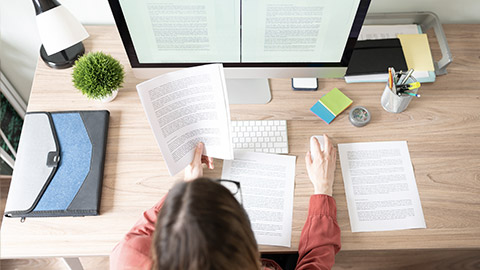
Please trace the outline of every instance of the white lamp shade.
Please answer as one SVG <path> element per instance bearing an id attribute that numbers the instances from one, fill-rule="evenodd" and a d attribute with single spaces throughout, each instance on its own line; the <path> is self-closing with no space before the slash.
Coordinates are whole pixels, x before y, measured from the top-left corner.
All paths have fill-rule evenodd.
<path id="1" fill-rule="evenodd" d="M 39 34 L 44 47 L 48 55 L 51 55 L 70 47 L 78 43 L 87 38 L 89 35 L 81 23 L 64 7 L 60 5 L 38 15 L 36 17 Z"/>

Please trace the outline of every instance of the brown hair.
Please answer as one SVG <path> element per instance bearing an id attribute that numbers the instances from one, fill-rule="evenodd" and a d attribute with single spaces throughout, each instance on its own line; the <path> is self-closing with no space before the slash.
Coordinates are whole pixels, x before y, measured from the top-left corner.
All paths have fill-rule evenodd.
<path id="1" fill-rule="evenodd" d="M 260 257 L 257 245 L 247 214 L 243 208 L 225 187 L 207 178 L 200 178 L 193 181 L 178 183 L 171 189 L 159 214 L 152 243 L 153 263 L 152 269 L 187 270 L 200 269 L 260 269 Z"/>

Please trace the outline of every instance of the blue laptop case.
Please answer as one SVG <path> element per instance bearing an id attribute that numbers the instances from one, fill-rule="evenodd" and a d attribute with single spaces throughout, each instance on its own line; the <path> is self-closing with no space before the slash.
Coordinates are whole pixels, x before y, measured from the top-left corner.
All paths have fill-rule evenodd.
<path id="1" fill-rule="evenodd" d="M 106 146 L 109 118 L 109 111 L 103 110 L 101 111 L 43 112 L 31 112 L 26 114 L 20 140 L 9 192 L 5 209 L 5 217 L 37 217 L 98 215 L 100 206 Z"/>

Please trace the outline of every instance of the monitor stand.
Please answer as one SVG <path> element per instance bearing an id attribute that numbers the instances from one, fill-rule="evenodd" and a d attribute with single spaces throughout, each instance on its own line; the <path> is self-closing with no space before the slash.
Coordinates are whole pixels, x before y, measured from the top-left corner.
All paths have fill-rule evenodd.
<path id="1" fill-rule="evenodd" d="M 232 104 L 265 104 L 270 102 L 271 98 L 271 94 L 268 79 L 226 79 L 226 83 L 228 95 L 229 103 Z"/>

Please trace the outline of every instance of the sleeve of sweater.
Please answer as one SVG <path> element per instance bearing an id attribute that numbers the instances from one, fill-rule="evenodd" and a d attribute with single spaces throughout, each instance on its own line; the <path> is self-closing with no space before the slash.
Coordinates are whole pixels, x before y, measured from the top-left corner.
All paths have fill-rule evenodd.
<path id="1" fill-rule="evenodd" d="M 326 195 L 312 195 L 310 198 L 309 210 L 307 219 L 302 231 L 299 244 L 299 257 L 296 269 L 331 269 L 335 261 L 335 254 L 341 249 L 340 236 L 340 229 L 337 222 L 336 215 L 336 204 L 333 197 Z"/>
<path id="2" fill-rule="evenodd" d="M 151 265 L 150 250 L 152 239 L 158 214 L 164 203 L 166 196 L 166 194 L 160 201 L 151 208 L 144 212 L 143 215 L 126 235 L 121 242 L 118 243 L 113 250 L 110 256 L 110 269 L 150 269 Z"/>

